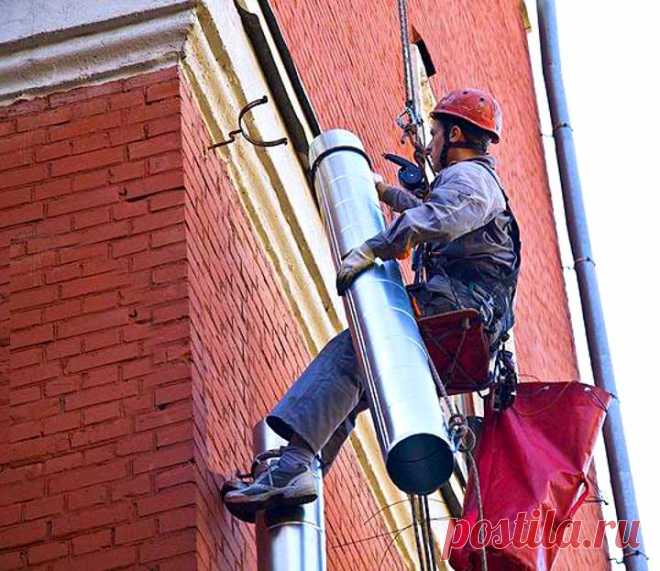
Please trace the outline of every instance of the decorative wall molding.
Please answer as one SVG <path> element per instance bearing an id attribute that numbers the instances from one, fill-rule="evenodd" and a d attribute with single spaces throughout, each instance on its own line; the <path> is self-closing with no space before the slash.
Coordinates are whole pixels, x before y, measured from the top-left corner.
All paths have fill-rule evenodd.
<path id="1" fill-rule="evenodd" d="M 195 2 L 188 0 L 144 0 L 112 2 L 91 2 L 23 0 L 19 2 L 0 0 L 0 11 L 3 15 L 3 22 L 0 28 L 0 106 L 20 98 L 35 97 L 54 91 L 116 79 L 172 65 L 178 60 L 193 22 Z"/>

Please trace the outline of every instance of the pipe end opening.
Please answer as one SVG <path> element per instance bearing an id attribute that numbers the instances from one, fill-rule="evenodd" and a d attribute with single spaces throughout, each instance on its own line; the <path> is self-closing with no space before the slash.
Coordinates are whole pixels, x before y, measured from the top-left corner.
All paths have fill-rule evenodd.
<path id="1" fill-rule="evenodd" d="M 448 443 L 437 435 L 429 434 L 417 434 L 402 440 L 391 449 L 388 455 L 386 465 L 388 473 L 393 482 L 398 488 L 407 493 L 422 495 L 433 493 L 444 483 L 449 480 L 454 469 L 454 455 Z"/>

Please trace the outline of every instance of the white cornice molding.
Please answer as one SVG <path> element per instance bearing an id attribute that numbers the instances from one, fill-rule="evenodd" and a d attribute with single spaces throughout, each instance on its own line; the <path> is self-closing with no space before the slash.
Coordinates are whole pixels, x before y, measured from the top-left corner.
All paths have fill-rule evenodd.
<path id="1" fill-rule="evenodd" d="M 34 97 L 58 90 L 125 77 L 171 65 L 179 59 L 194 19 L 194 7 L 196 3 L 189 0 L 124 0 L 117 2 L 83 2 L 68 0 L 53 2 L 34 0 L 0 0 L 0 11 L 3 15 L 3 23 L 0 30 L 0 105 L 8 104 L 20 98 Z"/>
<path id="2" fill-rule="evenodd" d="M 0 22 L 0 54 L 9 46 L 43 43 L 46 37 L 67 37 L 79 36 L 97 31 L 104 25 L 113 22 L 115 26 L 144 21 L 156 14 L 178 11 L 192 7 L 197 3 L 192 0 L 120 0 L 88 2 L 77 0 L 0 0 L 0 12 L 3 16 Z"/>

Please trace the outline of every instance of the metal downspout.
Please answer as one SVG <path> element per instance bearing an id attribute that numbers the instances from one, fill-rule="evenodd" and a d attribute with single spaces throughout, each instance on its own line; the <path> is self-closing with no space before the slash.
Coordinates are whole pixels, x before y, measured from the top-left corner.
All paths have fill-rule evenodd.
<path id="1" fill-rule="evenodd" d="M 256 528 L 258 571 L 326 571 L 326 556 L 323 491 L 320 462 L 315 461 L 313 468 L 318 481 L 319 498 L 315 501 L 298 507 L 274 509 L 257 513 Z M 254 427 L 253 436 L 255 455 L 288 444 L 267 426 L 266 421 L 261 421 Z"/>
<path id="2" fill-rule="evenodd" d="M 597 279 L 591 248 L 572 133 L 562 79 L 555 6 L 554 0 L 537 0 L 541 51 L 544 77 L 551 115 L 569 237 L 577 276 L 584 324 L 588 343 L 590 359 L 595 384 L 613 394 L 617 393 Z M 639 518 L 632 477 L 626 445 L 619 402 L 614 398 L 606 416 L 603 431 L 618 521 L 628 521 L 628 527 Z M 647 571 L 647 565 L 640 527 L 638 535 L 639 548 L 624 548 L 624 560 L 627 571 Z"/>

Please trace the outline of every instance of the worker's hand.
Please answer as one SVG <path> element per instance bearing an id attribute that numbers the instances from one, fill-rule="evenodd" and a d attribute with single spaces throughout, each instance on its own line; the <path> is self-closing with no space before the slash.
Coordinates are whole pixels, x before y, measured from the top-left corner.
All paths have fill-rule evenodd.
<path id="1" fill-rule="evenodd" d="M 373 265 L 375 261 L 375 255 L 368 245 L 365 243 L 360 246 L 350 251 L 342 261 L 341 265 L 337 274 L 336 284 L 338 295 L 342 296 L 360 274 Z"/>
<path id="2" fill-rule="evenodd" d="M 374 182 L 376 190 L 378 194 L 379 199 L 382 200 L 382 196 L 387 188 L 387 184 L 386 186 L 383 176 L 375 172 L 372 172 Z"/>

